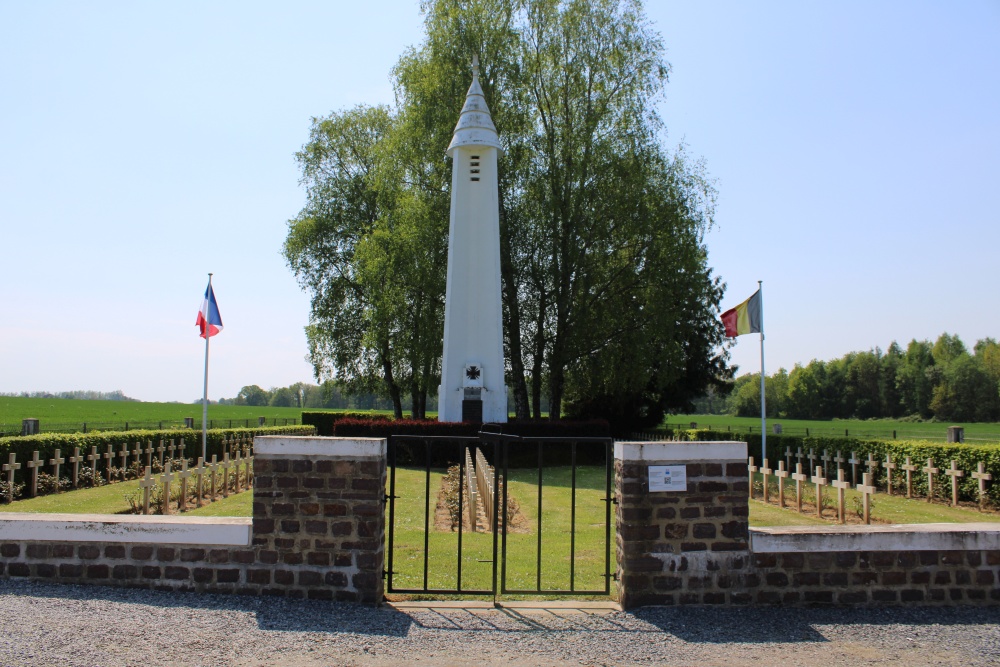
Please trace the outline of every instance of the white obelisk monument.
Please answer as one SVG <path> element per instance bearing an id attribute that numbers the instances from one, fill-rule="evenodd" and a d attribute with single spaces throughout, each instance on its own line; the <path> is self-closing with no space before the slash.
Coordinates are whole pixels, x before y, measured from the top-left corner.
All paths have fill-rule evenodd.
<path id="1" fill-rule="evenodd" d="M 439 422 L 473 421 L 507 422 L 507 394 L 504 375 L 503 334 L 502 319 L 497 161 L 502 148 L 478 79 L 478 58 L 474 58 L 472 83 L 447 152 L 453 161 L 444 335 L 441 384 L 439 388 Z"/>

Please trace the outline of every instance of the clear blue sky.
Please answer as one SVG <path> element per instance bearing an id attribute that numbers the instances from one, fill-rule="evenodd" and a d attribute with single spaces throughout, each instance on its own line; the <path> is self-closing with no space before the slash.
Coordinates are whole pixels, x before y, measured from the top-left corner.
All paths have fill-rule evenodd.
<path id="1" fill-rule="evenodd" d="M 193 322 L 211 270 L 226 330 L 212 341 L 211 398 L 234 396 L 245 383 L 271 387 L 312 379 L 303 335 L 309 304 L 279 255 L 287 224 L 304 202 L 293 154 L 306 141 L 310 118 L 353 105 L 392 102 L 389 70 L 404 49 L 422 39 L 421 19 L 416 1 L 337 2 L 89 3 L 0 1 L 0 296 L 0 391 L 120 390 L 139 399 L 192 401 L 200 396 L 204 345 Z M 768 371 L 877 346 L 957 332 L 969 346 L 985 336 L 1000 337 L 996 260 L 1000 239 L 1000 10 L 998 2 L 691 2 L 650 2 L 646 10 L 665 40 L 672 78 L 661 108 L 671 143 L 686 142 L 690 155 L 703 157 L 719 189 L 717 225 L 707 238 L 710 263 L 729 286 L 724 309 L 748 297 L 763 279 Z M 757 336 L 743 336 L 732 352 L 744 372 L 760 368 Z"/>

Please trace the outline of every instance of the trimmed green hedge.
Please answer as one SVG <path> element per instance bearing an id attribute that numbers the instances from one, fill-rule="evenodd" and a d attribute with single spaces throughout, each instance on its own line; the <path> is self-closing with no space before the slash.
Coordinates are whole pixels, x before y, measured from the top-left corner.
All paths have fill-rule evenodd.
<path id="1" fill-rule="evenodd" d="M 393 421 L 393 416 L 371 412 L 303 412 L 301 418 L 302 424 L 314 426 L 318 436 L 334 436 L 337 423 L 343 421 L 361 420 L 367 422 L 378 422 Z"/>
<path id="2" fill-rule="evenodd" d="M 195 461 L 201 454 L 201 431 L 171 429 L 173 430 L 132 430 L 125 432 L 101 432 L 68 434 L 46 433 L 28 436 L 14 436 L 0 438 L 0 464 L 7 464 L 10 453 L 14 453 L 22 468 L 15 473 L 15 483 L 26 481 L 30 472 L 24 464 L 31 459 L 34 451 L 39 452 L 39 459 L 45 459 L 45 464 L 40 470 L 51 474 L 51 468 L 48 464 L 56 449 L 61 449 L 61 457 L 66 458 L 72 455 L 74 447 L 79 447 L 82 454 L 88 454 L 95 445 L 99 453 L 104 453 L 110 443 L 117 454 L 125 444 L 131 450 L 136 443 L 157 442 L 162 439 L 165 443 L 171 439 L 178 443 L 182 437 L 185 443 L 185 456 Z M 315 433 L 315 428 L 307 425 L 222 429 L 212 429 L 207 432 L 206 448 L 208 459 L 215 455 L 222 459 L 224 440 L 243 436 L 288 434 L 297 435 L 310 435 Z M 60 475 L 68 472 L 68 463 L 64 463 Z M 98 466 L 99 470 L 105 470 L 105 464 L 103 460 Z M 6 472 L 0 478 L 7 480 Z M 112 465 L 118 465 L 117 458 Z"/>
<path id="3" fill-rule="evenodd" d="M 773 469 L 779 460 L 784 460 L 786 448 L 790 447 L 793 453 L 792 466 L 796 461 L 794 454 L 800 446 L 806 454 L 812 448 L 820 456 L 825 448 L 834 457 L 839 450 L 846 459 L 854 452 L 861 460 L 867 460 L 869 452 L 881 464 L 889 454 L 897 467 L 893 472 L 893 492 L 905 492 L 905 472 L 900 467 L 908 456 L 919 469 L 913 473 L 913 488 L 916 495 L 927 496 L 927 475 L 922 471 L 930 457 L 940 472 L 935 478 L 935 497 L 951 499 L 951 478 L 943 473 L 956 460 L 956 466 L 966 474 L 959 482 L 959 499 L 967 501 L 978 502 L 978 481 L 970 476 L 983 461 L 984 471 L 991 474 L 993 479 L 986 483 L 987 496 L 992 506 L 1000 506 L 1000 445 L 950 444 L 916 440 L 884 440 L 832 437 L 771 435 L 767 436 L 768 458 Z M 748 453 L 759 463 L 761 459 L 761 437 L 759 433 L 752 434 L 704 429 L 675 431 L 669 434 L 685 441 L 743 441 L 748 443 Z M 876 472 L 875 483 L 884 491 L 887 471 L 880 465 Z M 867 472 L 868 468 L 862 464 L 859 468 L 859 480 L 862 471 Z M 845 471 L 849 474 L 849 466 L 845 464 Z"/>

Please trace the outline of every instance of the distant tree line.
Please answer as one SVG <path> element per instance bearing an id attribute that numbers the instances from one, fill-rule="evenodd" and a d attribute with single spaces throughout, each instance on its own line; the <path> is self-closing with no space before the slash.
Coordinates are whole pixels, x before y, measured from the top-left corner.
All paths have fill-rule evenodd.
<path id="1" fill-rule="evenodd" d="M 935 342 L 911 340 L 904 351 L 895 341 L 884 352 L 878 348 L 864 352 L 852 352 L 832 361 L 812 361 L 805 366 L 797 364 L 789 373 L 783 368 L 765 378 L 766 411 L 769 417 L 818 420 L 841 419 L 906 418 L 964 422 L 1000 422 L 1000 345 L 992 338 L 980 339 L 970 351 L 958 336 L 944 333 Z M 760 377 L 758 373 L 739 376 L 727 397 L 714 392 L 700 400 L 696 405 L 702 412 L 743 416 L 760 416 Z"/>
<path id="2" fill-rule="evenodd" d="M 234 405 L 280 407 L 290 407 L 316 409 L 379 410 L 393 410 L 392 400 L 370 393 L 363 392 L 348 394 L 335 382 L 329 381 L 319 385 L 300 382 L 284 387 L 275 387 L 265 389 L 257 385 L 243 386 L 235 398 L 222 398 L 217 403 L 221 405 Z M 197 399 L 193 403 L 200 404 L 202 399 Z"/>
<path id="3" fill-rule="evenodd" d="M 19 392 L 0 393 L 0 396 L 11 397 L 29 398 L 58 399 L 99 400 L 122 401 L 130 401 L 134 402 L 138 400 L 125 395 L 122 390 L 117 390 L 109 392 L 105 392 L 88 390 L 78 390 L 76 391 L 54 392 L 39 391 L 35 392 L 29 392 L 25 391 Z"/>

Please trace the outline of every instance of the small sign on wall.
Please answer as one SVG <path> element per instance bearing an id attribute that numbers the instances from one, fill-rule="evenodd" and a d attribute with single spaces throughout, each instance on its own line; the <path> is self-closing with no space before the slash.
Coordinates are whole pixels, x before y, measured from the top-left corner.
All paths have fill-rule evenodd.
<path id="1" fill-rule="evenodd" d="M 686 465 L 678 465 L 676 466 L 648 466 L 649 482 L 649 492 L 682 492 L 687 491 L 686 472 Z"/>

